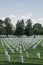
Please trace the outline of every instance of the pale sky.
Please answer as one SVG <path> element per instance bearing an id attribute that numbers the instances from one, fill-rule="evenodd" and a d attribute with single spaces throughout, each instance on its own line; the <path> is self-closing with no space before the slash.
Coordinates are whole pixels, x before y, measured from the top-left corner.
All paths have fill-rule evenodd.
<path id="1" fill-rule="evenodd" d="M 41 23 L 43 26 L 43 0 L 0 0 L 0 19 L 5 19 L 3 18 L 10 17 L 11 19 L 13 24 L 15 25 L 18 19 L 24 19 L 25 21 L 30 18 L 31 18 L 33 24 L 36 23 Z"/>

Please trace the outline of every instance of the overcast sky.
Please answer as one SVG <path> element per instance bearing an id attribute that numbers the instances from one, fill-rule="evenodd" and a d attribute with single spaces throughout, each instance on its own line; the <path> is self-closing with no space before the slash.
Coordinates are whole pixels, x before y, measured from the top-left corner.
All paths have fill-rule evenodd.
<path id="1" fill-rule="evenodd" d="M 18 19 L 24 19 L 25 21 L 30 18 L 31 18 L 33 24 L 36 23 L 41 23 L 43 26 L 43 0 L 0 0 L 0 18 L 3 19 L 6 17 L 10 17 L 12 21 L 13 24 L 15 25 Z"/>

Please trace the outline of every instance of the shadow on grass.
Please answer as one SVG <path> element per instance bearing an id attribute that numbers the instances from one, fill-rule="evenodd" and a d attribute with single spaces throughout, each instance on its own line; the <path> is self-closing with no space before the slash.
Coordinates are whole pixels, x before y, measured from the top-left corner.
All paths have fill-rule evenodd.
<path id="1" fill-rule="evenodd" d="M 8 62 L 2 61 L 4 62 L 0 62 L 0 65 L 43 65 L 43 64 L 37 64 L 29 63 L 25 63 L 13 62 Z"/>

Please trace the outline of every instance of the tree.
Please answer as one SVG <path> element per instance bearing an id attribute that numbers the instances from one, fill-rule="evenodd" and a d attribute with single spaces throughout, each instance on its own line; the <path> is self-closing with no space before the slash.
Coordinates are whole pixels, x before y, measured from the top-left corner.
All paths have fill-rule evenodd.
<path id="1" fill-rule="evenodd" d="M 3 25 L 3 21 L 1 19 L 0 21 L 0 35 L 1 35 L 5 34 L 5 30 Z"/>
<path id="2" fill-rule="evenodd" d="M 23 19 L 21 20 L 19 22 L 19 19 L 16 25 L 16 27 L 15 34 L 18 35 L 23 35 L 24 33 L 25 24 L 24 26 L 24 20 Z"/>
<path id="3" fill-rule="evenodd" d="M 43 26 L 40 30 L 40 35 L 43 35 Z"/>
<path id="4" fill-rule="evenodd" d="M 5 34 L 5 30 L 3 26 L 1 27 L 0 25 L 0 35 L 4 35 Z"/>
<path id="5" fill-rule="evenodd" d="M 3 21 L 1 19 L 0 21 L 0 25 L 3 25 Z"/>
<path id="6" fill-rule="evenodd" d="M 8 18 L 5 18 L 4 22 L 5 26 L 6 26 L 11 23 L 11 19 L 7 17 Z"/>
<path id="7" fill-rule="evenodd" d="M 25 34 L 29 36 L 32 35 L 32 24 L 31 19 L 28 19 L 26 23 L 25 32 Z"/>
<path id="8" fill-rule="evenodd" d="M 33 28 L 34 34 L 39 35 L 41 34 L 42 29 L 42 25 L 38 23 L 35 23 L 33 26 Z"/>
<path id="9" fill-rule="evenodd" d="M 12 26 L 10 18 L 7 17 L 4 21 L 5 27 L 4 25 L 6 32 L 7 37 L 8 35 L 12 35 L 13 31 L 12 28 L 11 24 Z"/>

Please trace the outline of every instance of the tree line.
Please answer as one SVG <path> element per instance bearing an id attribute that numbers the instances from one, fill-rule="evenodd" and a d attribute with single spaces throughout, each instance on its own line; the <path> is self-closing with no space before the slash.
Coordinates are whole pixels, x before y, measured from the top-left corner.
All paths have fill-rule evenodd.
<path id="1" fill-rule="evenodd" d="M 11 35 L 17 35 L 17 36 L 21 35 L 25 35 L 29 36 L 34 35 L 43 35 L 43 26 L 39 23 L 35 23 L 33 26 L 32 23 L 31 19 L 29 19 L 25 22 L 27 23 L 25 24 L 23 19 L 17 21 L 16 26 L 15 28 L 11 22 L 11 19 L 8 17 L 6 18 L 4 20 L 0 20 L 0 35 L 8 35 L 6 36 Z"/>

